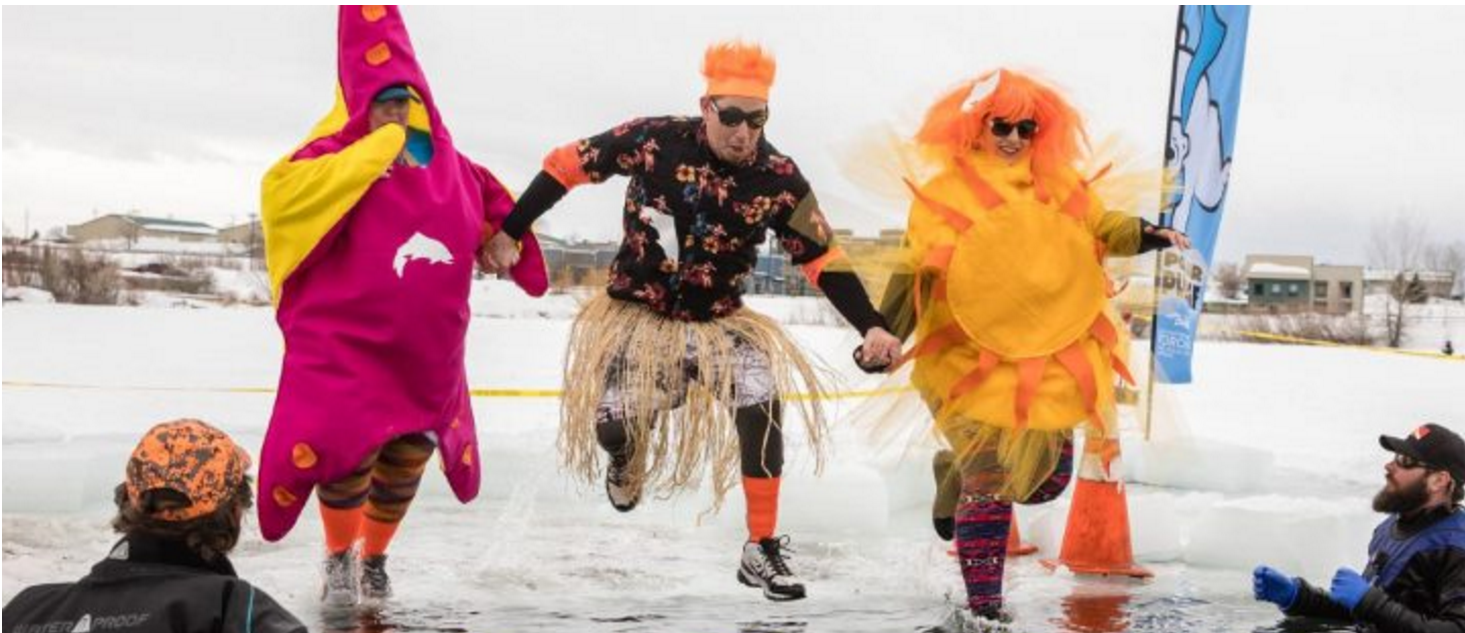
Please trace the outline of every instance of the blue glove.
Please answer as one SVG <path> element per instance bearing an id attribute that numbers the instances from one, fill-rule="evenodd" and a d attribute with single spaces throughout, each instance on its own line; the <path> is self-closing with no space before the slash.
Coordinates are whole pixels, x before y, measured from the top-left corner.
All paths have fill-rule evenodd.
<path id="1" fill-rule="evenodd" d="M 1344 607 L 1351 613 L 1372 585 L 1357 572 L 1347 567 L 1338 568 L 1332 580 L 1330 594 L 1330 598 L 1336 603 Z"/>
<path id="2" fill-rule="evenodd" d="M 1270 602 L 1285 610 L 1293 604 L 1297 596 L 1298 590 L 1297 582 L 1276 569 L 1261 564 L 1253 571 L 1253 582 L 1254 596 L 1256 600 Z"/>

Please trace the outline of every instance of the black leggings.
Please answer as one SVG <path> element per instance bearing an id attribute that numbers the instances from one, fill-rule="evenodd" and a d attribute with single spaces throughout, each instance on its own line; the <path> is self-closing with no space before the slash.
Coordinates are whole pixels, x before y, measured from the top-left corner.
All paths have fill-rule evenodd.
<path id="1" fill-rule="evenodd" d="M 781 425 L 781 403 L 778 399 L 767 402 L 738 408 L 733 412 L 739 439 L 741 471 L 744 476 L 755 478 L 780 478 L 784 460 L 784 452 Z M 630 460 L 633 456 L 634 447 L 630 441 L 626 426 L 631 423 L 610 414 L 608 409 L 601 409 L 596 431 L 598 443 L 616 460 Z M 643 434 L 651 429 L 639 429 Z"/>

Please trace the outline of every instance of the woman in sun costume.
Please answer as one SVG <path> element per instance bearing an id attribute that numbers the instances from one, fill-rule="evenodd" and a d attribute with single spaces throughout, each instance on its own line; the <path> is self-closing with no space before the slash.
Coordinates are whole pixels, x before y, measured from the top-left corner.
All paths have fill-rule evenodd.
<path id="1" fill-rule="evenodd" d="M 1098 176 L 1081 174 L 1077 167 L 1087 143 L 1079 115 L 1055 90 L 1019 73 L 999 69 L 962 84 L 931 107 L 914 142 L 920 156 L 933 166 L 934 178 L 906 181 L 913 198 L 909 213 L 905 267 L 892 278 L 882 309 L 897 335 L 916 339 L 903 359 L 912 362 L 911 380 L 955 455 L 960 494 L 955 513 L 957 549 L 972 611 L 978 616 L 1001 619 L 1001 585 L 1013 502 L 1040 503 L 1059 496 L 1072 474 L 1073 428 L 1085 424 L 1090 442 L 1115 434 L 1115 381 L 1132 379 L 1124 363 L 1124 331 L 1109 304 L 1113 289 L 1102 265 L 1106 255 L 1130 255 L 1186 240 L 1183 235 L 1106 207 L 1093 185 Z"/>

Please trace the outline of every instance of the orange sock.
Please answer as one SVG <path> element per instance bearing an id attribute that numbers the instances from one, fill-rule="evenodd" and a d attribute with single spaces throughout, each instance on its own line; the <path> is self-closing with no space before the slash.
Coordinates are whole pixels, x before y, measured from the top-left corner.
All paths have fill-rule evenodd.
<path id="1" fill-rule="evenodd" d="M 361 506 L 349 509 L 342 509 L 332 508 L 324 504 L 320 504 L 319 508 L 324 528 L 327 549 L 332 554 L 338 554 L 351 548 L 361 531 L 363 510 Z"/>
<path id="2" fill-rule="evenodd" d="M 381 522 L 368 517 L 362 521 L 362 531 L 364 540 L 362 557 L 369 557 L 384 554 L 393 538 L 401 522 Z"/>
<path id="3" fill-rule="evenodd" d="M 757 478 L 744 476 L 742 480 L 747 509 L 746 517 L 750 543 L 773 537 L 777 524 L 780 478 Z"/>

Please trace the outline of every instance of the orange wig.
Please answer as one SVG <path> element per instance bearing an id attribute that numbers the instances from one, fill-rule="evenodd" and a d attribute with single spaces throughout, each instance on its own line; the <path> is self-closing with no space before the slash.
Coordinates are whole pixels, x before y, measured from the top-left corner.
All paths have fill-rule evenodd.
<path id="1" fill-rule="evenodd" d="M 980 147 L 983 131 L 989 120 L 999 118 L 1010 121 L 1033 119 L 1039 126 L 1032 143 L 1032 168 L 1034 176 L 1045 186 L 1056 184 L 1052 179 L 1071 172 L 1086 151 L 1088 140 L 1080 115 L 1056 90 L 1028 76 L 1006 69 L 996 69 L 965 82 L 945 95 L 930 108 L 916 139 L 918 144 L 940 156 L 955 157 Z"/>
<path id="2" fill-rule="evenodd" d="M 776 72 L 776 61 L 757 44 L 747 44 L 740 41 L 726 41 L 710 45 L 705 53 L 702 72 L 707 81 L 706 96 L 741 96 L 767 100 Z"/>

